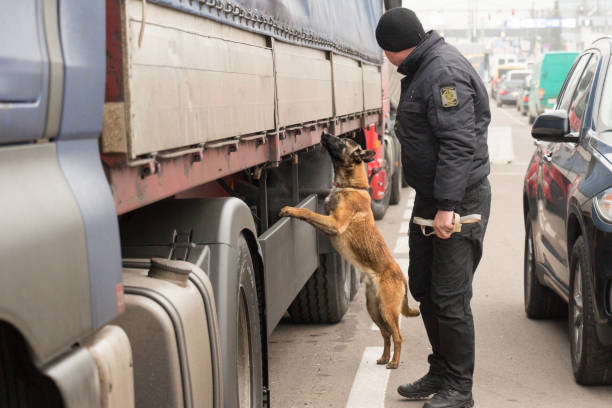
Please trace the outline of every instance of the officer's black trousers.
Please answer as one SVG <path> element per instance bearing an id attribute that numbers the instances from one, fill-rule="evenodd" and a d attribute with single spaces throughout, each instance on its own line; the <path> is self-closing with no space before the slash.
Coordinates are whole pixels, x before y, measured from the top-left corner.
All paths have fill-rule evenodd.
<path id="1" fill-rule="evenodd" d="M 420 303 L 421 313 L 432 348 L 432 353 L 429 357 L 430 372 L 444 376 L 448 385 L 461 391 L 471 391 L 474 366 L 474 326 L 470 303 L 472 295 L 472 281 L 474 273 L 482 255 L 482 246 L 490 211 L 491 193 L 489 181 L 486 179 L 468 188 L 461 204 L 455 211 L 462 216 L 472 214 L 481 214 L 482 219 L 479 223 L 463 224 L 461 232 L 455 233 L 448 239 L 444 240 L 433 236 L 427 237 L 422 234 L 420 227 L 411 222 L 409 233 L 410 260 L 409 267 L 409 285 L 412 296 Z M 420 196 L 417 192 L 412 216 L 433 219 L 437 211 L 435 204 L 432 199 Z"/>

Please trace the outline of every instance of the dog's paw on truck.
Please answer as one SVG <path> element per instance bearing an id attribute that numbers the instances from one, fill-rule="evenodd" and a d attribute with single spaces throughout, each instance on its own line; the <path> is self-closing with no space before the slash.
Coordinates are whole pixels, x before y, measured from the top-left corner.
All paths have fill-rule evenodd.
<path id="1" fill-rule="evenodd" d="M 2 16 L 0 54 L 0 90 L 0 191 L 3 197 L 0 218 L 0 391 L 0 406 L 148 407 L 152 398 L 162 406 L 209 407 L 267 406 L 269 399 L 267 337 L 287 310 L 296 322 L 340 322 L 359 286 L 359 275 L 312 226 L 278 218 L 279 209 L 286 205 L 318 211 L 332 185 L 332 162 L 319 146 L 322 130 L 355 139 L 378 152 L 369 171 L 372 197 L 384 205 L 388 182 L 397 170 L 397 140 L 382 132 L 387 105 L 382 96 L 381 54 L 375 42 L 374 26 L 382 12 L 381 1 L 361 0 L 349 8 L 339 2 L 324 2 L 329 12 L 314 16 L 287 7 L 288 1 L 267 2 L 258 10 L 248 9 L 249 1 L 112 0 L 89 2 L 76 0 L 34 0 L 26 2 L 4 2 L 0 10 Z M 303 33 L 289 22 L 303 21 Z"/>

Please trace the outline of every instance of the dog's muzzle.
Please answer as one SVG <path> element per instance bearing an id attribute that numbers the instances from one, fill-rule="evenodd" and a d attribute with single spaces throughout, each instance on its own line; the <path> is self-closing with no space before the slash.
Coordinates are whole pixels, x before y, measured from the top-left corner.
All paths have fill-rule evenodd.
<path id="1" fill-rule="evenodd" d="M 460 232 L 462 224 L 475 223 L 481 221 L 481 214 L 475 214 L 467 215 L 462 217 L 458 214 L 454 212 L 454 217 L 453 230 L 451 231 L 451 235 L 456 232 Z M 435 235 L 435 230 L 428 231 L 427 228 L 433 228 L 434 220 L 421 218 L 422 217 L 414 217 L 413 222 L 421 227 L 423 235 L 428 236 Z"/>

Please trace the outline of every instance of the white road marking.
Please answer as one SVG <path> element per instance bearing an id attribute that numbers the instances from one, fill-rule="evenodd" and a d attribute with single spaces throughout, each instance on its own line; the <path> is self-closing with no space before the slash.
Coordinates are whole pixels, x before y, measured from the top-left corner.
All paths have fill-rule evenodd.
<path id="1" fill-rule="evenodd" d="M 412 212 L 412 208 L 408 208 L 410 209 L 406 209 L 403 214 L 403 219 L 406 220 L 410 220 L 411 218 Z"/>
<path id="2" fill-rule="evenodd" d="M 391 370 L 386 369 L 384 365 L 377 365 L 376 361 L 382 353 L 383 347 L 367 347 L 364 352 L 347 401 L 346 408 L 363 408 L 384 407 L 384 404 L 387 385 Z"/>
<path id="3" fill-rule="evenodd" d="M 491 163 L 500 164 L 506 164 L 512 162 L 514 156 L 512 138 L 512 128 L 509 126 L 490 126 L 489 128 L 487 141 L 489 149 L 489 154 Z"/>
<path id="4" fill-rule="evenodd" d="M 403 235 L 398 236 L 393 253 L 398 254 L 408 254 L 409 250 L 408 242 L 408 238 L 407 234 L 403 234 Z"/>
<path id="5" fill-rule="evenodd" d="M 410 222 L 408 221 L 404 221 L 400 223 L 399 234 L 404 234 L 408 233 L 409 229 Z"/>
<path id="6" fill-rule="evenodd" d="M 497 109 L 501 112 L 508 118 L 510 119 L 519 125 L 523 127 L 531 127 L 531 125 L 528 125 L 524 120 L 520 120 L 518 119 L 513 115 L 511 115 L 503 109 Z"/>

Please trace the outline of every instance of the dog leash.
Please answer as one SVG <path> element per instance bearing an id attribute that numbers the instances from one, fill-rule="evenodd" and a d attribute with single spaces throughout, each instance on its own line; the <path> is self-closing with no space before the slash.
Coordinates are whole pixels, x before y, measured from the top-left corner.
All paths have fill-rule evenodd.
<path id="1" fill-rule="evenodd" d="M 454 217 L 453 230 L 451 231 L 451 235 L 456 232 L 460 232 L 462 224 L 475 223 L 481 221 L 481 214 L 475 214 L 467 215 L 462 217 L 458 214 L 454 212 Z M 434 220 L 421 218 L 422 217 L 414 217 L 413 222 L 421 227 L 422 235 L 429 236 L 434 235 L 436 231 L 426 232 L 427 227 L 433 228 Z"/>

